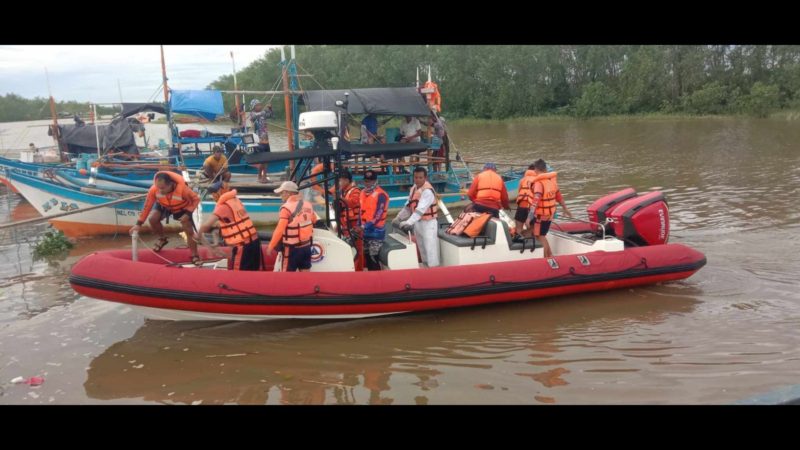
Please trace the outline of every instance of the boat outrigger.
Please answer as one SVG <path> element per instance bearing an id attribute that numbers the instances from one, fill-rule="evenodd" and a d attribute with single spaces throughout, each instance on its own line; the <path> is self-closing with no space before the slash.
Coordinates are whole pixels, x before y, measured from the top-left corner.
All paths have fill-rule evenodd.
<path id="1" fill-rule="evenodd" d="M 206 268 L 189 268 L 189 249 L 171 249 L 160 252 L 118 250 L 97 252 L 85 257 L 72 268 L 70 282 L 74 290 L 86 296 L 121 303 L 140 309 L 150 318 L 170 320 L 260 320 L 276 318 L 355 318 L 525 300 L 583 292 L 622 288 L 688 278 L 706 263 L 705 255 L 682 244 L 669 243 L 669 218 L 667 202 L 661 191 L 639 195 L 631 188 L 602 197 L 587 208 L 588 219 L 577 222 L 555 222 L 548 237 L 554 257 L 546 258 L 533 239 L 514 242 L 507 222 L 491 218 L 481 235 L 473 238 L 446 234 L 443 220 L 438 234 L 442 266 L 420 269 L 417 247 L 411 235 L 394 228 L 388 233 L 380 253 L 382 271 L 354 271 L 354 250 L 342 237 L 336 210 L 329 207 L 338 203 L 338 191 L 331 200 L 327 187 L 348 165 L 358 170 L 358 159 L 379 153 L 389 158 L 417 152 L 425 146 L 414 144 L 361 145 L 344 141 L 339 124 L 347 106 L 340 101 L 341 112 L 315 111 L 300 119 L 301 128 L 315 133 L 315 147 L 286 154 L 295 163 L 291 178 L 303 188 L 319 184 L 325 185 L 326 220 L 313 233 L 311 272 L 280 272 L 281 256 L 265 256 L 266 271 L 228 271 L 226 260 L 209 261 Z M 248 155 L 249 162 L 271 160 L 280 154 Z M 309 167 L 320 160 L 325 168 L 322 174 L 311 175 Z M 201 258 L 211 258 L 210 249 L 201 249 Z"/>

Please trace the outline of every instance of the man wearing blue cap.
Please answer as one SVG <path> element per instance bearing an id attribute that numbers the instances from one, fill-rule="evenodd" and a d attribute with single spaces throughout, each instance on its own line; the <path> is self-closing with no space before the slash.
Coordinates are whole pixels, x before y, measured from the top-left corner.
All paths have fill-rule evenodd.
<path id="1" fill-rule="evenodd" d="M 263 104 L 257 99 L 253 99 L 250 103 L 251 112 L 249 117 L 253 124 L 254 132 L 258 135 L 259 143 L 256 152 L 270 152 L 269 138 L 267 128 L 267 124 L 266 120 L 273 117 L 274 115 L 271 105 L 268 105 L 267 110 L 263 110 Z M 267 164 L 258 164 L 259 174 L 259 182 L 265 183 L 270 181 L 267 175 Z"/>
<path id="2" fill-rule="evenodd" d="M 228 190 L 224 182 L 216 182 L 209 186 L 207 191 L 217 203 L 211 216 L 200 228 L 195 236 L 195 240 L 199 240 L 202 234 L 211 232 L 212 228 L 219 223 L 220 232 L 226 244 L 232 247 L 231 255 L 228 260 L 228 270 L 260 271 L 264 269 L 260 240 L 257 231 L 248 215 L 242 202 L 238 199 L 236 190 Z"/>
<path id="3" fill-rule="evenodd" d="M 509 198 L 507 190 L 502 178 L 496 171 L 496 165 L 490 162 L 485 164 L 482 172 L 475 176 L 468 192 L 468 196 L 472 201 L 473 210 L 476 212 L 483 212 L 492 214 L 495 218 L 499 218 L 499 209 L 504 208 L 509 209 Z"/>

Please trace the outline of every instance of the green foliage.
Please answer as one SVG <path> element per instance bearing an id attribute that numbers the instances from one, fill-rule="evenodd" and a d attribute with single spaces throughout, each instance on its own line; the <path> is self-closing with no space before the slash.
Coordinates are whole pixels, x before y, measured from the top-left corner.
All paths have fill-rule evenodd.
<path id="1" fill-rule="evenodd" d="M 685 111 L 694 114 L 719 114 L 727 112 L 731 104 L 735 103 L 735 98 L 732 98 L 731 93 L 728 88 L 720 83 L 715 81 L 683 97 L 682 102 Z"/>
<path id="2" fill-rule="evenodd" d="M 49 99 L 38 97 L 31 99 L 27 99 L 12 93 L 10 93 L 4 96 L 0 96 L 0 122 L 21 121 L 47 119 L 51 118 L 51 113 L 49 105 Z M 88 114 L 90 108 L 88 103 L 84 103 L 73 101 L 56 102 L 56 112 L 59 114 L 69 113 L 71 118 L 71 114 L 79 114 L 84 115 Z M 98 115 L 107 115 L 115 113 L 119 111 L 109 107 L 97 106 Z"/>
<path id="3" fill-rule="evenodd" d="M 575 103 L 574 114 L 579 117 L 584 118 L 617 114 L 621 112 L 621 104 L 616 94 L 601 82 L 592 82 L 585 87 L 581 96 Z"/>
<path id="4" fill-rule="evenodd" d="M 59 230 L 54 231 L 47 231 L 39 242 L 34 246 L 33 257 L 34 261 L 45 260 L 59 259 L 64 257 L 68 251 L 74 247 L 74 244 Z"/>
<path id="5" fill-rule="evenodd" d="M 752 87 L 749 94 L 742 97 L 739 102 L 739 109 L 743 112 L 756 117 L 767 117 L 771 111 L 779 107 L 780 94 L 778 85 L 769 85 L 759 82 L 755 82 Z"/>

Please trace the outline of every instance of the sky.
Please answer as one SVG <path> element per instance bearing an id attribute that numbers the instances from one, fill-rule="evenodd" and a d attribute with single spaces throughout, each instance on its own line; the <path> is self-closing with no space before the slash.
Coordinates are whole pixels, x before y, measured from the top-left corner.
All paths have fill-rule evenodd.
<path id="1" fill-rule="evenodd" d="M 49 96 L 45 71 L 46 66 L 53 95 L 56 101 L 75 101 L 101 103 L 120 103 L 120 88 L 124 102 L 145 102 L 153 99 L 162 82 L 159 45 L 129 45 L 68 45 L 22 45 L 17 46 L 0 46 L 0 95 L 14 93 L 28 98 Z M 164 45 L 164 51 L 169 87 L 175 89 L 203 89 L 220 76 L 232 73 L 231 50 L 234 54 L 237 72 L 241 70 L 267 52 L 274 45 L 198 45 L 194 46 Z M 159 92 L 155 100 L 163 101 L 163 93 Z"/>

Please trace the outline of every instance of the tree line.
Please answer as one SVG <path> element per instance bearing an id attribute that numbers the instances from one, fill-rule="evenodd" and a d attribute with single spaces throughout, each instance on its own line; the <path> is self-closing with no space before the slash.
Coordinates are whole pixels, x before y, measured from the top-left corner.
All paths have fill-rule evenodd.
<path id="1" fill-rule="evenodd" d="M 449 118 L 471 117 L 487 119 L 555 115 L 583 117 L 623 114 L 746 114 L 763 117 L 775 110 L 800 107 L 800 45 L 608 45 L 510 46 L 466 45 L 372 46 L 322 45 L 296 47 L 300 73 L 311 75 L 299 78 L 304 90 L 413 86 L 419 67 L 421 84 L 427 80 L 427 66 L 441 91 L 443 114 Z M 239 88 L 250 90 L 280 90 L 280 49 L 270 49 L 264 56 L 237 73 Z M 224 75 L 207 86 L 213 89 L 233 89 L 233 75 Z M 283 99 L 279 95 L 272 101 L 276 113 L 283 110 Z M 233 110 L 233 97 L 225 95 L 226 109 Z"/>
<path id="2" fill-rule="evenodd" d="M 12 93 L 10 93 L 4 96 L 0 96 L 0 122 L 21 121 L 47 119 L 51 119 L 51 114 L 48 98 L 36 97 L 32 99 L 28 99 Z M 56 102 L 56 110 L 58 114 L 70 113 L 70 116 L 77 113 L 83 116 L 87 115 L 90 108 L 88 103 L 73 101 Z M 97 106 L 97 111 L 98 115 L 104 115 L 113 114 L 120 111 L 114 108 Z"/>

